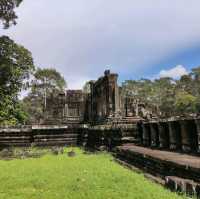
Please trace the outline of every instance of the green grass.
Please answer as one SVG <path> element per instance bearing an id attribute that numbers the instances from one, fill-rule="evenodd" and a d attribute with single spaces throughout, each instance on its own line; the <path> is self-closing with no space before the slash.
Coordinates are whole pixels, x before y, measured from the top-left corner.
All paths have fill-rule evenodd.
<path id="1" fill-rule="evenodd" d="M 54 155 L 46 155 L 37 159 L 30 159 L 6 161 L 2 160 L 0 162 L 0 199 L 155 199 L 177 199 L 182 197 L 170 192 L 162 187 L 149 181 L 142 175 L 126 169 L 114 162 L 109 154 L 104 154 L 86 155 L 79 149 L 75 149 L 77 155 L 74 157 L 69 157 L 65 154 L 56 156 Z"/>

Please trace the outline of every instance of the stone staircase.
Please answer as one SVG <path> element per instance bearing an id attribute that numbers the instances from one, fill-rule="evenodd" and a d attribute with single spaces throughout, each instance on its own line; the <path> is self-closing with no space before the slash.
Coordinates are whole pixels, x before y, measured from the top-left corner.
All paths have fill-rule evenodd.
<path id="1" fill-rule="evenodd" d="M 30 127 L 12 128 L 0 128 L 0 148 L 17 147 L 21 147 L 40 146 L 68 146 L 77 145 L 78 141 L 79 132 L 79 128 L 75 128 L 66 126 L 54 126 L 50 125 L 52 126 L 34 126 Z"/>
<path id="2" fill-rule="evenodd" d="M 0 131 L 0 148 L 5 148 L 14 146 L 19 147 L 27 147 L 31 145 L 32 136 L 31 131 L 32 133 L 32 129 L 30 128 L 24 128 L 20 129 L 12 128 L 1 128 Z"/>
<path id="3" fill-rule="evenodd" d="M 33 144 L 36 146 L 72 146 L 77 145 L 78 131 L 78 129 L 65 127 L 60 128 L 54 127 L 51 126 L 50 128 L 46 127 L 42 128 L 41 127 L 37 128 L 33 128 Z"/>

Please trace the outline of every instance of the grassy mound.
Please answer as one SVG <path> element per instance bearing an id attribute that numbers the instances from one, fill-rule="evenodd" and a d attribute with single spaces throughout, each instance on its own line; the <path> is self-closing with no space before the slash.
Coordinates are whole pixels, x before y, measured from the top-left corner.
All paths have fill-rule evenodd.
<path id="1" fill-rule="evenodd" d="M 72 157 L 68 157 L 66 152 L 70 150 L 65 148 L 65 153 L 61 155 L 49 155 L 49 154 L 37 159 L 26 159 L 20 160 L 18 159 L 9 161 L 1 160 L 0 163 L 0 199 L 171 199 L 182 198 L 182 197 L 168 191 L 162 187 L 147 180 L 141 175 L 124 168 L 113 161 L 111 156 L 108 154 L 97 154 L 93 155 L 85 154 L 79 149 L 75 149 L 76 156 Z"/>

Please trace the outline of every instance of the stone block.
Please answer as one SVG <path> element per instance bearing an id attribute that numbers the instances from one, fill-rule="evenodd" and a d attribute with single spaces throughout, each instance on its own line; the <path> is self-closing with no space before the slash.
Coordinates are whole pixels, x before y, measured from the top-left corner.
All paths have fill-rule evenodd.
<path id="1" fill-rule="evenodd" d="M 168 122 L 169 130 L 169 144 L 170 150 L 180 150 L 181 148 L 181 132 L 179 123 L 176 121 L 170 121 Z"/>
<path id="2" fill-rule="evenodd" d="M 159 122 L 158 126 L 159 132 L 159 147 L 162 149 L 169 149 L 169 131 L 168 126 L 166 122 Z"/>
<path id="3" fill-rule="evenodd" d="M 181 131 L 182 145 L 182 149 L 183 151 L 188 153 L 189 152 L 197 152 L 198 150 L 198 144 L 197 129 L 194 120 L 180 120 L 179 122 L 181 127 Z"/>
<path id="4" fill-rule="evenodd" d="M 158 147 L 159 145 L 159 140 L 158 127 L 158 123 L 154 122 L 150 123 L 151 138 L 151 147 Z"/>
<path id="5" fill-rule="evenodd" d="M 143 143 L 141 143 L 145 146 L 150 146 L 151 142 L 150 127 L 149 123 L 143 123 L 142 127 L 143 131 L 143 135 L 142 133 L 143 136 L 142 141 L 143 139 Z"/>

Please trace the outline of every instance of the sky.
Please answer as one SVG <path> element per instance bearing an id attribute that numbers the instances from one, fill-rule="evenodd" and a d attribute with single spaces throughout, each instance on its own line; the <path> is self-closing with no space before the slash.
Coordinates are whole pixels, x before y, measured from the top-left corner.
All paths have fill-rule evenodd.
<path id="1" fill-rule="evenodd" d="M 119 82 L 129 79 L 134 79 L 160 77 L 168 76 L 179 79 L 180 75 L 187 74 L 191 69 L 200 65 L 200 0 L 175 0 L 171 1 L 157 0 L 92 0 L 24 0 L 16 11 L 18 15 L 17 25 L 12 27 L 7 30 L 0 29 L 0 35 L 8 35 L 18 43 L 24 46 L 31 51 L 34 59 L 35 65 L 39 67 L 53 67 L 63 74 L 68 84 L 68 88 L 75 89 L 82 88 L 85 82 L 92 79 L 96 79 L 103 74 L 105 69 L 109 69 L 113 72 L 119 74 Z"/>

